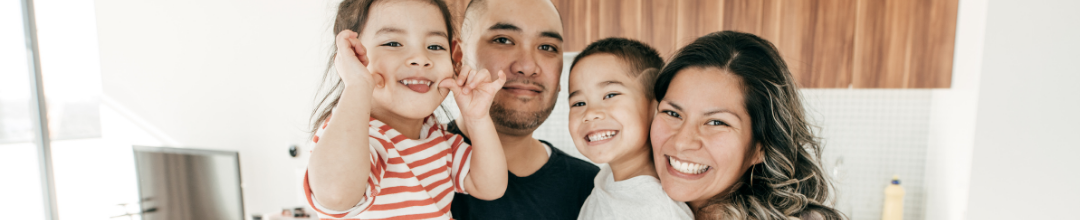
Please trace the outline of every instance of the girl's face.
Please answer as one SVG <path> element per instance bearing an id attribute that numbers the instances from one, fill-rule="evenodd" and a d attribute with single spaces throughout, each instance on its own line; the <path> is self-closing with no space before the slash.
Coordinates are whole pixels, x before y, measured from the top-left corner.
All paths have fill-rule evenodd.
<path id="1" fill-rule="evenodd" d="M 421 119 L 431 114 L 447 95 L 450 90 L 437 87 L 442 80 L 450 80 L 454 73 L 450 50 L 451 46 L 442 13 L 437 6 L 422 1 L 378 1 L 371 6 L 365 27 L 360 34 L 360 40 L 366 49 L 369 62 L 367 67 L 372 74 L 377 74 L 383 76 L 383 81 L 377 83 L 373 93 L 374 106 L 372 112 L 385 112 L 409 119 Z"/>
<path id="2" fill-rule="evenodd" d="M 571 70 L 569 82 L 570 96 L 569 129 L 573 140 L 579 151 L 595 163 L 608 163 L 635 156 L 647 158 L 649 150 L 647 144 L 648 127 L 653 113 L 654 105 L 652 100 L 648 98 L 644 87 L 636 78 L 629 75 L 623 61 L 614 55 L 599 53 L 584 58 Z"/>
<path id="3" fill-rule="evenodd" d="M 691 207 L 698 208 L 708 199 L 725 192 L 740 179 L 750 165 L 760 162 L 758 155 L 752 155 L 750 150 L 754 148 L 750 118 L 744 104 L 744 96 L 741 78 L 724 70 L 713 67 L 691 67 L 679 71 L 670 84 L 665 97 L 661 101 L 651 127 L 651 138 L 656 169 L 664 189 L 673 200 L 689 202 Z"/>

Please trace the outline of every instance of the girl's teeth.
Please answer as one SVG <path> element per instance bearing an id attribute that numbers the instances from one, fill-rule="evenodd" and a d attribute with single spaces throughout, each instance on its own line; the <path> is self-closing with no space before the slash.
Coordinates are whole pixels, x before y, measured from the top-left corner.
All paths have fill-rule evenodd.
<path id="1" fill-rule="evenodd" d="M 668 156 L 670 165 L 677 171 L 684 173 L 691 174 L 700 174 L 708 170 L 709 166 L 705 166 L 707 165 L 679 161 L 673 158 L 669 157 Z"/>
<path id="2" fill-rule="evenodd" d="M 405 85 L 420 84 L 424 84 L 430 86 L 432 82 L 424 80 L 425 81 L 417 80 L 402 80 L 401 82 Z"/>

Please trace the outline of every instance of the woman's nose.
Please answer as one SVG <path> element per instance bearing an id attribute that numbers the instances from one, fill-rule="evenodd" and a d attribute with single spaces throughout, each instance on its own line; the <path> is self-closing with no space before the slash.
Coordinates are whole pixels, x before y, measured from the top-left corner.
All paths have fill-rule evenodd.
<path id="1" fill-rule="evenodd" d="M 669 141 L 674 144 L 675 149 L 682 151 L 683 150 L 695 150 L 701 148 L 700 136 L 698 133 L 696 128 L 692 127 L 688 127 L 684 126 L 679 128 Z"/>

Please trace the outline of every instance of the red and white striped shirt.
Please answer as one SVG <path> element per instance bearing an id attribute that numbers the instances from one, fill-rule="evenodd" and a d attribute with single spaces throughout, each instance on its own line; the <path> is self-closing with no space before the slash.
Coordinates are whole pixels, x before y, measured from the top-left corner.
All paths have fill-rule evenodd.
<path id="1" fill-rule="evenodd" d="M 439 124 L 432 114 L 424 120 L 419 140 L 410 140 L 394 129 L 378 120 L 372 118 L 369 123 L 371 171 L 365 196 L 357 205 L 347 210 L 335 210 L 327 209 L 318 202 L 310 188 L 306 173 L 304 180 L 304 190 L 309 203 L 323 218 L 340 219 L 450 219 L 450 205 L 455 193 L 465 193 L 464 181 L 470 167 L 471 146 L 465 143 L 462 136 L 446 132 L 445 125 Z M 312 139 L 317 142 L 320 135 L 324 132 L 329 118 Z"/>

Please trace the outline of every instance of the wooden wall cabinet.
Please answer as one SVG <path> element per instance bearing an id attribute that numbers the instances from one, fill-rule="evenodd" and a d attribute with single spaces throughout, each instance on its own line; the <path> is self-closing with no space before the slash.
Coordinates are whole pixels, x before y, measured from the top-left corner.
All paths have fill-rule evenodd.
<path id="1" fill-rule="evenodd" d="M 669 59 L 679 48 L 708 33 L 723 30 L 733 30 L 755 34 L 768 40 L 777 46 L 796 79 L 803 88 L 949 88 L 951 80 L 958 0 L 552 0 L 562 17 L 565 30 L 564 51 L 580 51 L 589 43 L 607 37 L 622 37 L 640 40 L 656 47 L 665 59 Z M 449 4 L 460 20 L 468 0 L 449 0 Z"/>

